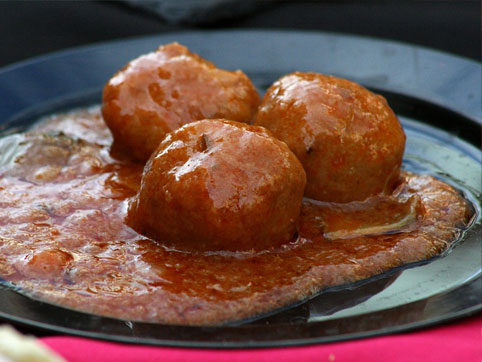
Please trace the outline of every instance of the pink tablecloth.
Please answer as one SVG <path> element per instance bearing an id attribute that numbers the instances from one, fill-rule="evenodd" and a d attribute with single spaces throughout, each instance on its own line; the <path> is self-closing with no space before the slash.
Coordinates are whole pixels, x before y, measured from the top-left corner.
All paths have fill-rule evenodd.
<path id="1" fill-rule="evenodd" d="M 127 345 L 70 337 L 48 337 L 40 339 L 48 346 L 69 361 L 87 361 L 91 362 L 102 361 L 122 362 L 127 361 L 227 361 L 231 362 L 246 361 L 289 361 L 297 362 L 314 361 L 340 362 L 349 361 L 381 361 L 410 362 L 414 361 L 435 362 L 453 361 L 474 362 L 481 362 L 482 358 L 481 351 L 482 338 L 481 334 L 482 320 L 480 315 L 457 322 L 414 332 L 345 342 L 308 346 L 284 348 L 237 350 L 192 349 Z"/>

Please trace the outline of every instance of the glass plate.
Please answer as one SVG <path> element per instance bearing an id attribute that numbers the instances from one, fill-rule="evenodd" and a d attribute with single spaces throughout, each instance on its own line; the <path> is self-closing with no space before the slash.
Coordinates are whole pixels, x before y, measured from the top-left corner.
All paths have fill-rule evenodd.
<path id="1" fill-rule="evenodd" d="M 403 168 L 420 173 L 428 172 L 460 188 L 475 205 L 476 215 L 473 227 L 456 246 L 441 256 L 425 262 L 407 265 L 361 282 L 328 289 L 311 299 L 259 318 L 219 327 L 198 327 L 170 326 L 117 320 L 74 311 L 32 299 L 16 291 L 6 283 L 0 284 L 0 319 L 48 335 L 62 333 L 130 343 L 198 347 L 252 347 L 296 345 L 337 341 L 397 332 L 424 327 L 477 313 L 482 307 L 481 250 L 482 230 L 480 216 L 481 170 L 480 136 L 481 102 L 481 66 L 476 62 L 420 47 L 362 37 L 314 32 L 246 31 L 218 31 L 178 33 L 111 42 L 55 53 L 11 66 L 0 70 L 0 132 L 6 134 L 24 129 L 39 117 L 51 113 L 99 103 L 101 90 L 106 81 L 128 61 L 165 43 L 178 41 L 224 69 L 241 69 L 249 75 L 261 93 L 279 77 L 293 71 L 312 71 L 335 75 L 353 80 L 384 95 L 400 118 L 407 134 L 407 145 Z"/>

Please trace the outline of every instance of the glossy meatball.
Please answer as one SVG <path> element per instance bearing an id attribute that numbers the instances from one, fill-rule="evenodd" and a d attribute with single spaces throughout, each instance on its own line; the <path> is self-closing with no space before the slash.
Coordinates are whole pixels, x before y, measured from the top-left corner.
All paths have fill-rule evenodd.
<path id="1" fill-rule="evenodd" d="M 261 104 L 254 124 L 268 128 L 279 139 L 286 143 L 302 163 L 307 175 L 306 196 L 318 200 L 332 202 L 347 202 L 365 199 L 376 194 L 392 192 L 399 179 L 399 174 L 405 143 L 405 134 L 399 121 L 383 97 L 375 94 L 357 84 L 347 80 L 315 73 L 298 73 L 284 76 L 272 85 L 267 92 Z"/>
<path id="2" fill-rule="evenodd" d="M 202 251 L 241 251 L 269 249 L 290 241 L 294 237 L 306 180 L 306 175 L 299 161 L 284 143 L 274 138 L 263 128 L 225 120 L 202 120 L 184 126 L 168 135 L 146 164 L 139 193 L 129 207 L 127 223 L 137 231 L 165 244 L 181 250 Z"/>
<path id="3" fill-rule="evenodd" d="M 213 64 L 192 53 L 184 46 L 174 43 L 160 47 L 156 52 L 144 55 L 132 61 L 112 78 L 108 82 L 104 88 L 102 114 L 114 137 L 113 150 L 129 155 L 140 161 L 146 161 L 168 132 L 190 122 L 206 118 L 224 118 L 241 122 L 253 120 L 260 99 L 257 91 L 247 76 L 239 70 L 232 72 L 219 69 Z"/>

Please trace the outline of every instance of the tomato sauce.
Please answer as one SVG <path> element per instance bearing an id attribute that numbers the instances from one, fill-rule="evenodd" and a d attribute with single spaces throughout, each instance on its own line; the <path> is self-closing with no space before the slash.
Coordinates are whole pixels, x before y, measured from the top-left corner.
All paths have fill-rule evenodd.
<path id="1" fill-rule="evenodd" d="M 142 173 L 142 165 L 112 157 L 108 152 L 112 139 L 102 120 L 98 106 L 45 118 L 28 133 L 10 136 L 0 141 L 0 148 L 10 150 L 12 156 L 3 158 L 0 167 L 0 278 L 12 283 L 32 297 L 85 312 L 128 320 L 191 325 L 210 325 L 252 317 L 301 300 L 327 287 L 349 283 L 376 275 L 398 266 L 429 258 L 442 252 L 457 239 L 471 217 L 469 204 L 451 187 L 431 177 L 403 173 L 401 182 L 394 195 L 345 204 L 323 203 L 304 198 L 297 240 L 278 248 L 259 252 L 184 252 L 172 249 L 137 233 L 126 225 L 124 220 L 129 202 L 138 190 Z"/>

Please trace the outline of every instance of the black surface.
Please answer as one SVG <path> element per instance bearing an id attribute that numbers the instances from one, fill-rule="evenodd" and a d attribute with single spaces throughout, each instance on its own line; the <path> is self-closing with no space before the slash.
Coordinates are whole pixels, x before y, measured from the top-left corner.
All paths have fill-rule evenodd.
<path id="1" fill-rule="evenodd" d="M 478 145 L 474 134 L 480 135 L 480 65 L 460 58 L 409 46 L 355 37 L 318 33 L 274 32 L 200 32 L 151 37 L 87 47 L 42 58 L 0 71 L 0 122 L 12 126 L 20 126 L 44 113 L 98 101 L 102 85 L 126 61 L 153 48 L 158 43 L 178 39 L 202 55 L 228 69 L 243 68 L 261 91 L 279 76 L 295 69 L 320 71 L 356 79 L 386 95 L 397 114 L 416 120 L 405 124 L 412 134 L 423 133 L 463 153 L 480 164 L 480 151 L 469 144 Z M 67 310 L 29 299 L 9 289 L 0 288 L 0 317 L 23 327 L 42 332 L 66 333 L 125 342 L 165 345 L 236 347 L 290 345 L 336 341 L 409 330 L 448 321 L 481 311 L 481 266 L 477 264 L 472 271 L 452 288 L 445 290 L 434 290 L 433 295 L 413 302 L 408 298 L 400 305 L 383 310 L 375 310 L 325 321 L 310 322 L 310 313 L 329 314 L 365 300 L 384 289 L 387 285 L 396 286 L 400 279 L 395 275 L 350 289 L 335 290 L 307 303 L 268 318 L 237 326 L 203 328 L 170 326 L 120 321 Z M 480 218 L 478 224 L 466 237 L 465 241 L 448 256 L 415 269 L 421 277 L 435 267 L 439 272 L 456 271 L 458 254 L 468 251 L 477 258 L 480 249 L 481 227 Z M 444 159 L 444 164 L 463 162 L 462 158 Z M 423 287 L 429 287 L 437 279 L 434 275 Z M 480 189 L 471 198 L 480 197 Z"/>
<path id="2" fill-rule="evenodd" d="M 158 34 L 182 30 L 225 29 L 237 28 L 319 30 L 371 36 L 426 46 L 479 60 L 481 56 L 481 3 L 477 0 L 417 1 L 413 0 L 387 1 L 260 1 L 256 11 L 245 15 L 216 22 L 191 25 L 171 24 L 150 13 L 134 9 L 119 2 L 65 1 L 0 1 L 0 67 L 30 57 L 66 48 L 108 40 L 150 34 Z"/>
<path id="3" fill-rule="evenodd" d="M 404 305 L 400 307 L 351 317 L 312 323 L 305 323 L 300 308 L 290 313 L 294 315 L 289 319 L 267 319 L 260 322 L 231 327 L 194 327 L 172 326 L 122 321 L 79 313 L 28 299 L 18 294 L 8 293 L 0 293 L 0 300 L 6 307 L 10 307 L 19 313 L 14 316 L 6 316 L 0 310 L 0 318 L 4 318 L 20 327 L 26 327 L 41 334 L 47 331 L 135 344 L 198 347 L 236 348 L 284 346 L 334 342 L 412 330 L 458 319 L 479 313 L 481 308 L 480 300 L 482 279 L 478 278 L 461 286 L 454 291 Z M 340 292 L 337 298 L 356 295 L 357 292 L 346 291 L 344 295 Z"/>

